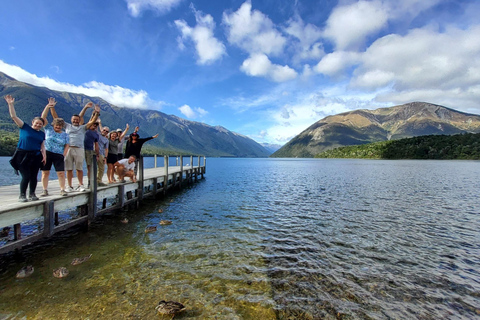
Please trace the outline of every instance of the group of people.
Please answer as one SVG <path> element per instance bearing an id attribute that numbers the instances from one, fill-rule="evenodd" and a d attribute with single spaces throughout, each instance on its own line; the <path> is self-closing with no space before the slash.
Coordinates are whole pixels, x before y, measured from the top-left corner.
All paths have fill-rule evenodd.
<path id="1" fill-rule="evenodd" d="M 86 160 L 87 168 L 87 176 L 90 177 L 93 161 L 96 160 L 98 168 L 97 185 L 104 186 L 103 179 L 106 163 L 108 184 L 118 182 L 115 178 L 116 173 L 119 182 L 124 182 L 127 176 L 132 182 L 136 182 L 136 161 L 140 156 L 141 149 L 144 143 L 159 136 L 157 134 L 151 137 L 141 139 L 138 134 L 139 127 L 137 126 L 126 142 L 125 155 L 122 150 L 129 127 L 127 123 L 125 130 L 119 129 L 110 132 L 109 126 L 102 126 L 100 118 L 100 107 L 90 102 L 86 104 L 79 114 L 74 114 L 71 118 L 71 123 L 67 123 L 57 115 L 55 108 L 56 102 L 54 98 L 50 98 L 40 117 L 35 117 L 30 125 L 26 123 L 17 116 L 14 105 L 15 99 L 10 95 L 5 95 L 5 99 L 8 105 L 11 118 L 20 129 L 19 141 L 15 152 L 10 162 L 12 166 L 21 176 L 19 202 L 39 200 L 35 193 L 38 181 L 38 173 L 41 168 L 42 174 L 41 180 L 43 189 L 41 196 L 48 196 L 48 184 L 51 167 L 55 168 L 59 182 L 61 195 L 66 196 L 69 192 L 86 190 L 83 181 L 83 164 Z M 89 108 L 95 108 L 88 122 L 84 124 L 84 115 Z M 73 170 L 77 172 L 78 186 L 73 189 Z M 47 116 L 50 112 L 53 118 L 51 125 L 48 124 Z M 29 192 L 27 198 L 27 188 Z"/>

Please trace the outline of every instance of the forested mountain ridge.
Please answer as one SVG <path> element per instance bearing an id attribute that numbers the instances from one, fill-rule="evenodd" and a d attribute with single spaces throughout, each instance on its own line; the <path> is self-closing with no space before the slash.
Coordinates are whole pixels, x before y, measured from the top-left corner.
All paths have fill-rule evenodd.
<path id="1" fill-rule="evenodd" d="M 324 151 L 348 145 L 359 145 L 374 142 L 385 141 L 425 135 L 449 135 L 463 133 L 475 133 L 480 132 L 480 116 L 461 112 L 438 105 L 422 102 L 413 102 L 402 105 L 374 110 L 356 110 L 326 117 L 318 121 L 291 140 L 271 156 L 276 157 L 312 157 Z"/>
<path id="2" fill-rule="evenodd" d="M 112 129 L 124 128 L 128 122 L 132 133 L 135 126 L 141 127 L 139 133 L 141 137 L 149 137 L 158 133 L 159 137 L 150 141 L 145 145 L 147 151 L 149 147 L 154 147 L 161 152 L 172 154 L 195 154 L 208 156 L 233 157 L 266 157 L 271 153 L 254 140 L 242 135 L 228 130 L 220 126 L 212 126 L 202 123 L 188 120 L 154 110 L 122 108 L 113 105 L 98 97 L 91 97 L 81 94 L 55 91 L 47 88 L 30 85 L 16 80 L 0 72 L 0 96 L 10 94 L 16 98 L 15 106 L 18 116 L 25 121 L 30 121 L 34 116 L 39 116 L 46 104 L 49 97 L 54 97 L 57 101 L 56 110 L 59 116 L 69 121 L 72 114 L 78 114 L 86 103 L 90 101 L 101 106 L 101 116 L 102 124 L 108 126 Z M 0 130 L 4 136 L 11 136 L 7 132 L 17 132 L 17 128 L 9 117 L 7 104 L 0 101 L 4 106 L 0 111 Z M 91 111 L 87 111 L 86 118 L 90 117 Z"/>
<path id="3" fill-rule="evenodd" d="M 348 146 L 333 149 L 325 151 L 315 156 L 317 158 L 348 158 L 371 159 L 425 159 L 448 160 L 480 160 L 480 133 L 475 134 L 467 133 L 466 134 L 450 135 L 434 135 L 420 136 L 409 138 L 371 143 L 362 145 Z"/>

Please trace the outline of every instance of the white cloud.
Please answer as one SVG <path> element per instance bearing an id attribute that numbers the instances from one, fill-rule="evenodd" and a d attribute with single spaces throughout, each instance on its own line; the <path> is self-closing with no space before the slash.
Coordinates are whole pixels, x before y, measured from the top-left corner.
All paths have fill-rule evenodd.
<path id="1" fill-rule="evenodd" d="M 194 42 L 198 58 L 197 63 L 201 65 L 210 64 L 219 59 L 226 54 L 226 48 L 219 40 L 214 37 L 213 31 L 215 27 L 215 23 L 211 15 L 207 14 L 205 15 L 200 11 L 195 10 L 192 5 L 192 8 L 195 14 L 197 25 L 192 28 L 183 20 L 176 20 L 175 24 L 182 34 L 182 38 L 178 40 L 186 39 L 190 39 Z M 179 45 L 180 49 L 186 48 L 183 41 L 179 41 Z"/>
<path id="2" fill-rule="evenodd" d="M 184 0 L 124 0 L 127 2 L 127 6 L 130 13 L 133 17 L 138 17 L 143 11 L 148 10 L 152 10 L 157 12 L 161 14 L 165 13 L 169 11 L 173 8 L 180 4 Z"/>
<path id="3" fill-rule="evenodd" d="M 177 109 L 188 118 L 193 119 L 197 118 L 198 117 L 202 117 L 209 113 L 207 111 L 203 109 L 198 107 L 194 109 L 193 109 L 189 106 L 185 104 Z"/>
<path id="4" fill-rule="evenodd" d="M 448 28 L 442 33 L 428 28 L 411 30 L 406 36 L 390 35 L 379 39 L 372 44 L 362 56 L 362 63 L 355 71 L 351 83 L 352 87 L 361 89 L 376 90 L 386 86 L 392 86 L 390 93 L 383 93 L 381 100 L 391 97 L 393 102 L 405 102 L 406 98 L 425 101 L 439 103 L 453 93 L 465 95 L 461 99 L 471 107 L 479 108 L 480 94 L 476 89 L 480 82 L 480 31 L 480 24 L 465 30 L 454 28 Z M 405 98 L 400 99 L 403 93 Z"/>
<path id="5" fill-rule="evenodd" d="M 264 14 L 257 10 L 252 10 L 252 5 L 250 1 L 245 1 L 237 11 L 230 14 L 223 12 L 223 23 L 226 28 L 227 37 L 230 44 L 235 45 L 249 53 L 263 53 L 269 55 L 277 55 L 283 52 L 283 49 L 287 39 L 276 29 L 272 21 Z"/>
<path id="6" fill-rule="evenodd" d="M 276 82 L 282 82 L 290 80 L 296 78 L 297 74 L 295 70 L 287 66 L 282 66 L 271 63 L 271 62 L 265 54 L 254 54 L 244 61 L 240 69 L 248 75 L 258 77 L 264 77 L 272 80 Z"/>
<path id="7" fill-rule="evenodd" d="M 294 55 L 292 59 L 295 63 L 305 60 L 313 59 L 318 60 L 325 54 L 322 43 L 317 41 L 322 37 L 322 31 L 316 26 L 312 24 L 305 24 L 298 15 L 287 22 L 287 27 L 283 30 L 295 39 L 292 45 L 295 51 Z"/>
<path id="8" fill-rule="evenodd" d="M 352 4 L 337 7 L 333 11 L 327 21 L 327 25 L 324 32 L 324 36 L 331 39 L 334 43 L 337 49 L 342 50 L 355 50 L 360 48 L 365 42 L 368 36 L 373 35 L 386 26 L 388 18 L 388 11 L 380 1 L 359 1 Z"/>
<path id="9" fill-rule="evenodd" d="M 341 75 L 345 70 L 358 63 L 360 59 L 360 54 L 353 52 L 339 51 L 335 51 L 337 52 L 330 53 L 323 57 L 321 61 L 313 68 L 317 73 L 321 73 L 332 77 L 336 77 Z"/>
<path id="10" fill-rule="evenodd" d="M 46 87 L 53 90 L 82 94 L 93 97 L 99 97 L 114 105 L 121 107 L 138 108 L 155 108 L 159 109 L 164 103 L 159 101 L 154 101 L 150 100 L 146 91 L 142 90 L 137 91 L 117 86 L 113 86 L 94 81 L 89 82 L 79 86 L 67 83 L 57 81 L 48 77 L 39 77 L 24 70 L 17 66 L 7 64 L 0 60 L 0 71 L 18 80 L 35 86 Z"/>

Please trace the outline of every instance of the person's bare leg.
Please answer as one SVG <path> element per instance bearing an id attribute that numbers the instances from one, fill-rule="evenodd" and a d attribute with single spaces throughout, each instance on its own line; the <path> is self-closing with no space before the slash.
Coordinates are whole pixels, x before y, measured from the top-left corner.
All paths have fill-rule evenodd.
<path id="1" fill-rule="evenodd" d="M 80 185 L 83 185 L 83 170 L 77 170 L 77 178 Z"/>
<path id="2" fill-rule="evenodd" d="M 67 170 L 67 178 L 68 186 L 73 188 L 73 184 L 72 186 L 73 180 L 73 170 Z"/>
<path id="3" fill-rule="evenodd" d="M 65 175 L 64 171 L 57 171 L 58 181 L 59 179 L 59 185 L 61 190 L 65 190 Z"/>
<path id="4" fill-rule="evenodd" d="M 49 178 L 50 171 L 42 171 L 42 178 L 41 178 L 43 190 L 47 190 L 48 186 Z"/>

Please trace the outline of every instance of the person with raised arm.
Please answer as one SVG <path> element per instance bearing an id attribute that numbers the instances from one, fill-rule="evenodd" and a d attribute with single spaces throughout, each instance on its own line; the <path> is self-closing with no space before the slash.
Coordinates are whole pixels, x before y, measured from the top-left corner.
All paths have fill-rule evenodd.
<path id="1" fill-rule="evenodd" d="M 97 172 L 97 186 L 106 186 L 106 184 L 102 182 L 105 169 L 105 166 L 107 162 L 108 152 L 108 148 L 109 142 L 108 135 L 110 131 L 109 127 L 105 126 L 102 126 L 101 120 L 99 117 L 97 121 L 100 124 L 98 129 L 99 133 L 98 147 L 99 145 L 99 156 L 97 162 L 98 171 Z"/>
<path id="2" fill-rule="evenodd" d="M 10 162 L 16 172 L 20 171 L 21 177 L 19 202 L 28 202 L 26 194 L 29 187 L 29 194 L 28 199 L 34 201 L 39 199 L 35 194 L 37 184 L 38 180 L 37 176 L 41 165 L 46 163 L 45 133 L 41 130 L 45 124 L 45 120 L 40 117 L 35 117 L 32 121 L 31 127 L 17 116 L 14 106 L 15 98 L 7 94 L 4 98 L 8 105 L 10 116 L 14 122 L 20 129 L 19 139 L 16 150 Z M 49 108 L 48 104 L 45 109 Z"/>
<path id="3" fill-rule="evenodd" d="M 49 103 L 42 114 L 42 117 L 45 121 L 45 130 L 46 138 L 45 142 L 46 152 L 46 163 L 41 167 L 42 173 L 42 183 L 43 191 L 40 196 L 49 196 L 48 187 L 50 171 L 53 164 L 57 175 L 60 188 L 60 194 L 65 197 L 67 194 L 65 190 L 65 169 L 64 158 L 68 150 L 69 144 L 69 137 L 67 133 L 63 131 L 66 122 L 61 118 L 57 118 L 53 119 L 52 124 L 48 126 L 48 115 L 49 109 L 55 107 L 56 103 L 57 103 L 54 98 L 49 98 Z"/>
<path id="4" fill-rule="evenodd" d="M 158 132 L 156 135 L 146 138 L 140 138 L 138 134 L 139 128 L 137 125 L 136 127 L 133 133 L 132 133 L 127 141 L 125 151 L 125 158 L 129 158 L 133 154 L 136 158 L 134 172 L 137 173 L 138 162 L 138 158 L 139 160 L 141 155 L 141 150 L 144 143 L 148 141 L 158 137 Z"/>
<path id="5" fill-rule="evenodd" d="M 100 107 L 95 104 L 95 113 L 88 123 L 84 124 L 84 115 L 87 109 L 93 107 L 93 102 L 88 102 L 81 111 L 80 114 L 74 114 L 71 118 L 71 124 L 66 123 L 66 132 L 69 136 L 70 142 L 70 146 L 65 158 L 65 168 L 67 172 L 67 181 L 68 185 L 65 192 L 79 191 L 82 192 L 86 190 L 83 183 L 83 163 L 85 158 L 84 141 L 86 130 L 89 129 L 92 124 L 96 122 L 98 117 L 100 114 Z M 73 172 L 74 168 L 76 169 L 77 177 L 79 184 L 76 189 L 73 189 Z M 59 118 L 54 108 L 50 108 L 51 111 L 54 118 Z"/>
<path id="6" fill-rule="evenodd" d="M 158 137 L 158 134 L 155 135 L 147 138 L 140 138 L 139 134 L 138 133 L 139 128 L 138 125 L 133 133 L 132 133 L 127 141 L 126 145 L 125 154 L 125 158 L 127 158 L 131 156 L 131 155 L 135 155 L 137 159 L 140 157 L 142 147 L 144 143 L 148 141 Z"/>
<path id="7" fill-rule="evenodd" d="M 100 154 L 99 145 L 98 141 L 100 136 L 97 130 L 99 125 L 98 121 L 91 125 L 87 131 L 86 130 L 84 141 L 85 157 L 87 165 L 87 171 L 88 187 L 92 186 L 91 185 L 90 177 L 92 169 L 93 161 L 97 162 L 99 158 Z M 95 160 L 93 159 L 95 155 Z M 96 176 L 95 179 L 96 181 Z"/>
<path id="8" fill-rule="evenodd" d="M 116 182 L 114 175 L 114 165 L 118 160 L 118 145 L 121 139 L 123 139 L 129 128 L 128 123 L 124 132 L 120 134 L 116 131 L 110 132 L 109 137 L 108 155 L 107 160 L 107 173 L 108 183 L 112 183 Z"/>

